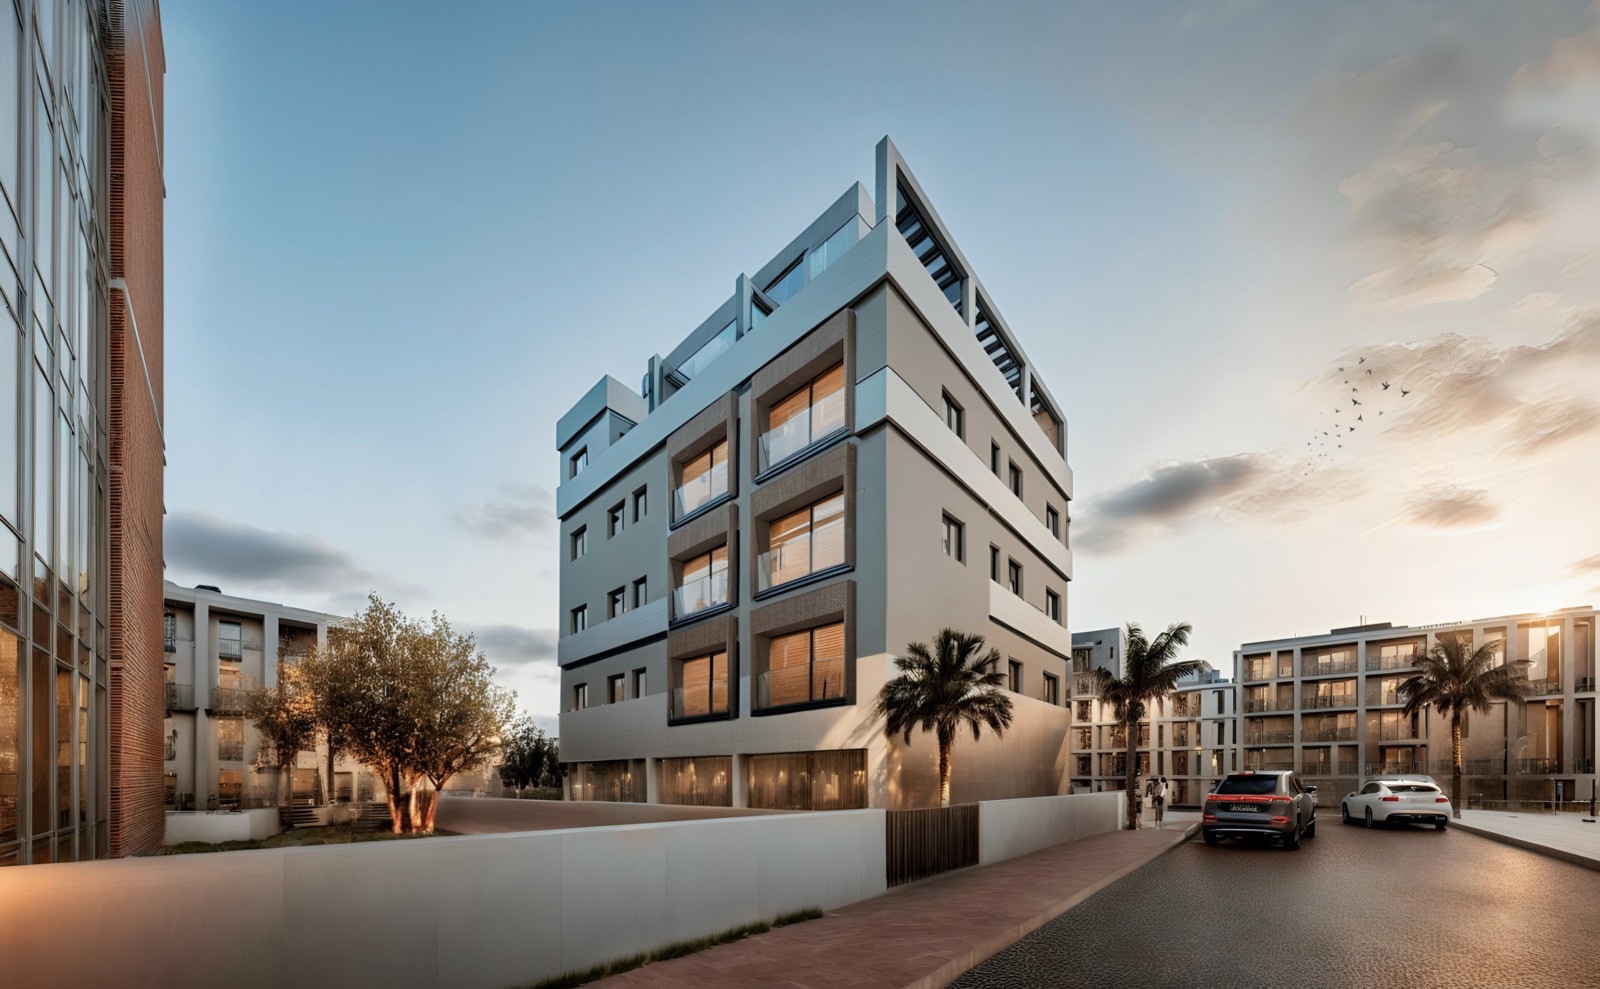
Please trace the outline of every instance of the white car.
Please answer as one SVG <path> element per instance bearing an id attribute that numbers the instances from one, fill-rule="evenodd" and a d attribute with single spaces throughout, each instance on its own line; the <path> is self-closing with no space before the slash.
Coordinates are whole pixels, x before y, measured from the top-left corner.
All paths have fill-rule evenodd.
<path id="1" fill-rule="evenodd" d="M 1342 801 L 1341 816 L 1345 825 L 1360 821 L 1368 827 L 1387 822 L 1401 822 L 1431 824 L 1438 830 L 1444 830 L 1452 814 L 1451 802 L 1430 776 L 1382 778 L 1370 780 L 1358 791 L 1348 794 Z"/>

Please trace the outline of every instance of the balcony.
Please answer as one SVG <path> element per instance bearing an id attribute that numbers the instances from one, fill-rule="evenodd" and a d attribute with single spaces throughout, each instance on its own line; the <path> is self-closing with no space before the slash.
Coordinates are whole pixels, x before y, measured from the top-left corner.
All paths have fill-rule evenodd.
<path id="1" fill-rule="evenodd" d="M 1419 729 L 1407 723 L 1400 724 L 1380 724 L 1370 733 L 1370 740 L 1379 741 L 1392 741 L 1415 740 L 1421 737 Z"/>
<path id="2" fill-rule="evenodd" d="M 235 762 L 244 760 L 244 742 L 240 741 L 227 741 L 219 742 L 218 753 L 218 761 L 229 762 Z"/>
<path id="3" fill-rule="evenodd" d="M 1562 772 L 1560 759 L 1543 757 L 1521 758 L 1516 760 L 1516 769 L 1519 774 L 1528 775 L 1556 775 Z"/>
<path id="4" fill-rule="evenodd" d="M 814 675 L 810 683 L 812 694 L 806 697 L 791 697 L 785 696 L 774 702 L 772 695 L 772 674 L 768 671 L 759 674 L 755 679 L 755 692 L 754 707 L 758 710 L 781 710 L 786 708 L 839 703 L 847 699 L 842 673 L 823 673 L 819 678 Z"/>
<path id="5" fill-rule="evenodd" d="M 713 707 L 719 701 L 703 686 L 696 689 L 692 697 L 684 686 L 669 690 L 669 722 L 697 720 L 719 717 L 728 717 L 730 713 L 727 692 L 727 683 L 721 685 L 723 695 L 720 699 L 720 707 Z"/>
<path id="6" fill-rule="evenodd" d="M 839 539 L 837 533 L 844 527 L 841 519 L 813 529 L 811 540 L 798 544 L 788 544 L 758 555 L 756 567 L 757 593 L 760 594 L 777 587 L 817 575 L 823 575 L 845 569 L 845 561 L 841 558 L 831 562 L 812 557 L 830 555 L 819 551 L 816 545 L 826 539 Z M 840 539 L 841 553 L 843 543 Z"/>
<path id="7" fill-rule="evenodd" d="M 1349 693 L 1304 695 L 1302 699 L 1302 710 L 1326 709 L 1352 707 L 1357 707 L 1356 696 L 1353 691 Z"/>
<path id="8" fill-rule="evenodd" d="M 168 712 L 195 710 L 194 685 L 169 682 L 165 684 L 166 708 Z"/>
<path id="9" fill-rule="evenodd" d="M 251 691 L 245 688 L 231 687 L 218 687 L 212 688 L 209 708 L 211 712 L 236 714 L 244 712 Z"/>
<path id="10" fill-rule="evenodd" d="M 727 571 L 720 571 L 688 582 L 672 591 L 673 619 L 681 619 L 714 608 L 727 605 L 729 601 L 729 583 Z"/>
<path id="11" fill-rule="evenodd" d="M 728 491 L 727 463 L 723 462 L 714 466 L 706 472 L 674 489 L 672 495 L 674 520 L 681 520 L 727 495 Z"/>
<path id="12" fill-rule="evenodd" d="M 763 434 L 759 440 L 758 472 L 764 472 L 796 456 L 814 445 L 843 433 L 843 391 L 827 397 L 807 414 L 796 415 L 781 425 Z M 827 427 L 825 432 L 814 433 L 813 419 Z"/>
<path id="13" fill-rule="evenodd" d="M 1073 681 L 1073 697 L 1093 697 L 1098 695 L 1098 679 L 1093 676 L 1080 675 L 1075 677 Z"/>
<path id="14" fill-rule="evenodd" d="M 1288 698 L 1247 698 L 1243 703 L 1245 713 L 1251 713 L 1285 711 L 1293 711 L 1293 700 Z"/>
<path id="15" fill-rule="evenodd" d="M 1380 689 L 1366 691 L 1366 702 L 1368 706 L 1383 706 L 1400 705 L 1405 702 L 1400 698 L 1397 690 L 1385 690 Z"/>
<path id="16" fill-rule="evenodd" d="M 1416 658 L 1416 654 L 1404 654 L 1402 655 L 1380 656 L 1369 656 L 1367 662 L 1367 670 L 1372 671 L 1395 670 L 1409 669 L 1413 667 Z"/>
<path id="17" fill-rule="evenodd" d="M 1546 678 L 1534 680 L 1527 680 L 1527 696 L 1531 697 L 1538 696 L 1560 694 L 1562 690 L 1559 678 Z"/>
<path id="18" fill-rule="evenodd" d="M 1575 683 L 1575 691 L 1580 693 L 1585 692 L 1596 692 L 1596 678 L 1592 677 L 1578 677 Z"/>
<path id="19" fill-rule="evenodd" d="M 1343 727 L 1302 729 L 1301 736 L 1303 742 L 1332 742 L 1355 741 L 1356 737 L 1356 728 L 1353 726 Z"/>
<path id="20" fill-rule="evenodd" d="M 220 659 L 242 659 L 243 647 L 243 640 L 229 639 L 219 639 L 217 653 Z"/>
<path id="21" fill-rule="evenodd" d="M 1171 743 L 1173 747 L 1188 747 L 1190 743 L 1189 740 L 1189 734 L 1186 732 L 1174 732 L 1172 738 Z"/>
<path id="22" fill-rule="evenodd" d="M 1595 772 L 1595 760 L 1590 758 L 1573 759 L 1571 772 L 1575 774 L 1590 774 Z"/>
<path id="23" fill-rule="evenodd" d="M 1263 681 L 1269 679 L 1271 675 L 1271 671 L 1267 666 L 1258 664 L 1246 664 L 1242 679 L 1245 681 Z"/>
<path id="24" fill-rule="evenodd" d="M 1290 771 L 1294 770 L 1293 760 L 1258 760 L 1246 759 L 1244 768 L 1249 771 Z"/>
<path id="25" fill-rule="evenodd" d="M 1294 731 L 1287 730 L 1271 730 L 1249 731 L 1245 732 L 1245 745 L 1262 745 L 1291 744 L 1294 740 Z"/>
<path id="26" fill-rule="evenodd" d="M 1303 676 L 1310 677 L 1341 674 L 1349 674 L 1357 672 L 1357 660 L 1352 657 L 1348 659 L 1319 663 L 1308 663 L 1303 665 Z"/>

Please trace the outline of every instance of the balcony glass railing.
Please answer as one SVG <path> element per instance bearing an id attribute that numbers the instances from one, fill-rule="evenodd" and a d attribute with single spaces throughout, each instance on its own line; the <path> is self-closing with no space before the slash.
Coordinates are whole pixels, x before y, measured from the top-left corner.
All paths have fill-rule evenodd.
<path id="1" fill-rule="evenodd" d="M 1354 726 L 1346 727 L 1318 728 L 1303 729 L 1301 735 L 1303 741 L 1310 742 L 1323 742 L 1354 741 L 1356 737 L 1356 730 Z"/>
<path id="2" fill-rule="evenodd" d="M 1263 664 L 1246 664 L 1245 666 L 1243 679 L 1247 681 L 1257 681 L 1269 679 L 1271 675 L 1271 671 L 1267 665 Z"/>
<path id="3" fill-rule="evenodd" d="M 673 491 L 674 514 L 675 518 L 682 518 L 726 495 L 728 491 L 727 467 L 725 462 L 713 467 L 708 471 L 681 485 Z"/>
<path id="4" fill-rule="evenodd" d="M 1350 707 L 1356 707 L 1356 694 L 1352 693 L 1305 695 L 1302 700 L 1302 709 L 1320 709 Z"/>
<path id="5" fill-rule="evenodd" d="M 1369 690 L 1366 695 L 1366 702 L 1368 706 L 1400 705 L 1404 703 L 1397 690 L 1389 689 L 1380 689 L 1378 690 Z"/>
<path id="6" fill-rule="evenodd" d="M 1244 709 L 1247 713 L 1260 712 L 1287 711 L 1293 710 L 1293 700 L 1288 698 L 1247 698 L 1244 702 Z"/>
<path id="7" fill-rule="evenodd" d="M 727 604 L 729 600 L 729 589 L 728 572 L 722 571 L 690 581 L 672 591 L 673 611 L 674 617 L 680 618 L 702 611 Z"/>
<path id="8" fill-rule="evenodd" d="M 1388 670 L 1409 669 L 1415 664 L 1416 654 L 1391 655 L 1368 656 L 1367 665 L 1368 670 Z"/>
<path id="9" fill-rule="evenodd" d="M 838 393 L 825 398 L 810 409 L 810 414 L 801 413 L 760 436 L 758 469 L 763 471 L 802 452 L 815 443 L 839 433 L 843 428 L 843 394 Z"/>
<path id="10" fill-rule="evenodd" d="M 1531 679 L 1527 681 L 1528 688 L 1527 692 L 1528 696 L 1536 696 L 1562 693 L 1562 689 L 1559 678 L 1544 678 L 1540 679 Z"/>
<path id="11" fill-rule="evenodd" d="M 1294 732 L 1290 730 L 1264 730 L 1260 731 L 1247 731 L 1245 737 L 1245 744 L 1250 745 L 1275 744 L 1286 744 L 1294 742 Z"/>
<path id="12" fill-rule="evenodd" d="M 1357 660 L 1353 657 L 1346 659 L 1322 662 L 1309 662 L 1304 664 L 1303 671 L 1304 676 L 1316 676 L 1353 673 L 1357 671 Z"/>
<path id="13" fill-rule="evenodd" d="M 1421 730 L 1406 723 L 1401 724 L 1379 724 L 1371 733 L 1370 737 L 1375 740 L 1382 741 L 1405 740 L 1418 739 Z"/>
<path id="14" fill-rule="evenodd" d="M 803 678 L 797 687 L 793 680 L 786 679 L 778 696 L 774 698 L 772 675 L 770 671 L 758 674 L 755 684 L 755 707 L 761 709 L 838 700 L 845 696 L 842 674 L 817 672 L 808 688 Z"/>
<path id="15" fill-rule="evenodd" d="M 726 683 L 715 685 L 711 693 L 703 686 L 691 690 L 683 687 L 673 688 L 669 693 L 669 718 L 673 720 L 707 717 L 715 715 L 727 715 L 729 711 L 727 696 Z"/>

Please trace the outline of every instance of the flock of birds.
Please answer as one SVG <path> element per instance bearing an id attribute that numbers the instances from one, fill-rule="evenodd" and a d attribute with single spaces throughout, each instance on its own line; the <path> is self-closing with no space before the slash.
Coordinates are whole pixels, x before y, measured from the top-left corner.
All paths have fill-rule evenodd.
<path id="1" fill-rule="evenodd" d="M 1372 367 L 1365 367 L 1368 358 L 1361 356 L 1354 367 L 1337 367 L 1344 385 L 1349 387 L 1348 395 L 1341 387 L 1332 412 L 1333 418 L 1326 429 L 1318 428 L 1307 442 L 1308 453 L 1313 464 L 1321 460 L 1331 460 L 1358 429 L 1377 425 L 1377 418 L 1385 415 L 1387 402 L 1408 397 L 1412 390 L 1396 386 L 1393 382 L 1374 377 Z M 1363 393 L 1363 384 L 1369 389 Z"/>

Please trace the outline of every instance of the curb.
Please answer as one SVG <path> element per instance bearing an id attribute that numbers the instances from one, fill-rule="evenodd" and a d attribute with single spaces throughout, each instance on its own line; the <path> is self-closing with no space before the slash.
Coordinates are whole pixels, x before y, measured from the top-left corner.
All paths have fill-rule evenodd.
<path id="1" fill-rule="evenodd" d="M 1184 844 L 1200 830 L 1200 822 L 1194 822 L 1185 828 L 1180 839 L 1169 844 L 1142 861 L 1134 862 L 1077 891 L 1038 914 L 973 948 L 966 954 L 953 959 L 934 971 L 912 982 L 905 983 L 902 989 L 940 989 L 1019 940 L 1097 893 Z"/>
<path id="2" fill-rule="evenodd" d="M 1497 842 L 1513 846 L 1600 872 L 1600 859 L 1561 849 L 1529 840 L 1515 837 L 1453 819 L 1449 823 L 1448 828 L 1464 831 Z"/>

